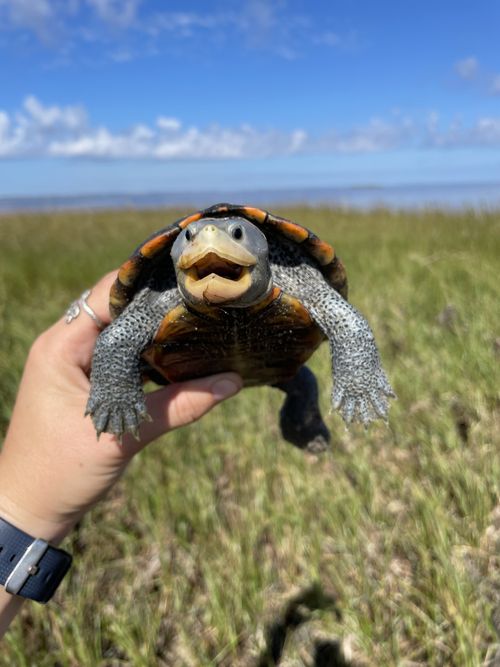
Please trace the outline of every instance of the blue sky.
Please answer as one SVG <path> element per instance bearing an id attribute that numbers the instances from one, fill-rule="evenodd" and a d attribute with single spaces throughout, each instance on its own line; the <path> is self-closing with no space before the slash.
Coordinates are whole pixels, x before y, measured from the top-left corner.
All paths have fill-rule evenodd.
<path id="1" fill-rule="evenodd" d="M 500 49 L 498 43 L 500 4 L 494 0 L 461 1 L 277 0 L 183 0 L 0 0 L 0 195 L 211 190 L 421 182 L 500 181 Z"/>

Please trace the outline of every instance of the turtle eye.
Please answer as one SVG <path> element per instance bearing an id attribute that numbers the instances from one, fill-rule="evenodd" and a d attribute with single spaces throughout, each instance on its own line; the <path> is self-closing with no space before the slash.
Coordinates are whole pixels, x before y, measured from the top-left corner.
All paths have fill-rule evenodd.
<path id="1" fill-rule="evenodd" d="M 189 242 L 192 238 L 192 234 L 190 230 L 188 229 L 186 229 L 185 234 L 185 239 Z"/>
<path id="2" fill-rule="evenodd" d="M 232 237 L 236 240 L 241 240 L 243 236 L 243 229 L 238 225 L 234 227 L 233 227 L 231 231 L 231 233 Z"/>

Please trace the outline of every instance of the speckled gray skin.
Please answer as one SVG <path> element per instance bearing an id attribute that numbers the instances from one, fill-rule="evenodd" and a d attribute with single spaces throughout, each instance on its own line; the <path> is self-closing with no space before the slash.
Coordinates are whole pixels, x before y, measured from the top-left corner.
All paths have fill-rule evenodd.
<path id="1" fill-rule="evenodd" d="M 151 342 L 165 314 L 181 302 L 172 268 L 165 284 L 154 284 L 144 288 L 118 318 L 99 335 L 94 352 L 91 374 L 91 389 L 85 414 L 91 414 L 98 436 L 103 431 L 113 433 L 120 437 L 128 431 L 137 437 L 139 424 L 148 418 L 142 384 L 142 352 Z"/>
<path id="2" fill-rule="evenodd" d="M 340 412 L 346 423 L 359 421 L 366 425 L 377 418 L 388 419 L 388 398 L 395 396 L 382 365 L 373 334 L 365 318 L 328 284 L 310 259 L 302 254 L 299 246 L 283 240 L 270 240 L 270 260 L 275 283 L 293 296 L 299 298 L 328 338 L 331 352 L 333 381 L 332 407 Z"/>
<path id="3" fill-rule="evenodd" d="M 361 314 L 341 297 L 325 280 L 311 258 L 296 244 L 271 234 L 268 236 L 270 265 L 275 285 L 301 301 L 328 339 L 332 357 L 333 383 L 332 406 L 339 411 L 346 422 L 357 421 L 367 424 L 377 418 L 387 419 L 388 399 L 394 394 L 382 366 L 371 329 Z M 94 354 L 91 375 L 91 389 L 86 414 L 91 414 L 98 435 L 104 431 L 114 433 L 120 438 L 125 431 L 137 435 L 139 423 L 147 418 L 141 374 L 142 363 L 141 354 L 150 344 L 165 314 L 181 302 L 172 263 L 160 273 L 147 277 L 147 281 L 124 311 L 99 335 Z M 292 381 L 278 386 L 288 394 L 281 412 L 281 426 L 284 437 L 297 446 L 314 450 L 324 449 L 330 437 L 319 412 L 315 377 L 303 366 Z"/>

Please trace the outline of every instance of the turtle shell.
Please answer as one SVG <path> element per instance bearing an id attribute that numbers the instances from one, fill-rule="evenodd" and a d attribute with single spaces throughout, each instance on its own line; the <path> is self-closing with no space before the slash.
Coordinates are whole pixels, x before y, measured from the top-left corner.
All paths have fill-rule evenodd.
<path id="1" fill-rule="evenodd" d="M 162 377 L 173 383 L 223 372 L 233 371 L 238 373 L 246 386 L 273 384 L 290 380 L 326 337 L 299 300 L 274 287 L 263 301 L 247 308 L 223 309 L 214 309 L 209 306 L 202 306 L 196 311 L 191 311 L 183 302 L 166 314 L 150 346 L 144 351 L 143 356 L 148 365 L 144 370 L 144 376 L 163 384 Z M 150 374 L 152 369 L 160 375 Z"/>
<path id="2" fill-rule="evenodd" d="M 164 254 L 170 252 L 171 247 L 179 233 L 191 223 L 204 218 L 241 217 L 260 227 L 264 233 L 269 229 L 302 247 L 310 257 L 314 259 L 326 279 L 343 297 L 347 299 L 347 280 L 345 268 L 332 246 L 319 238 L 308 229 L 288 219 L 274 215 L 264 210 L 250 206 L 221 203 L 178 220 L 169 226 L 155 233 L 139 246 L 127 261 L 120 267 L 117 278 L 110 292 L 110 314 L 115 318 L 123 311 L 133 298 L 149 268 Z"/>

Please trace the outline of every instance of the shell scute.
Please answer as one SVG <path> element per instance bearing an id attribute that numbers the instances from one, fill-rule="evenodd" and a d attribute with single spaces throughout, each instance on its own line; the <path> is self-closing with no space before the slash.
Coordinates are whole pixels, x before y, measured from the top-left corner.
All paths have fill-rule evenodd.
<path id="1" fill-rule="evenodd" d="M 129 259 L 120 267 L 118 275 L 118 279 L 121 284 L 126 287 L 133 285 L 141 268 L 141 262 L 135 256 Z"/>
<path id="2" fill-rule="evenodd" d="M 158 235 L 160 236 L 155 236 L 141 246 L 139 251 L 141 256 L 148 258 L 152 258 L 164 249 L 165 245 L 169 243 L 170 238 L 163 235 Z"/>
<path id="3" fill-rule="evenodd" d="M 311 232 L 306 240 L 304 244 L 311 255 L 317 260 L 321 267 L 325 267 L 333 262 L 335 257 L 335 250 L 331 245 L 317 237 L 316 235 Z"/>
<path id="4" fill-rule="evenodd" d="M 112 319 L 116 318 L 124 308 L 127 303 L 129 302 L 127 287 L 120 282 L 119 278 L 117 278 L 111 288 L 109 300 L 109 309 Z"/>
<path id="5" fill-rule="evenodd" d="M 152 344 L 143 354 L 147 362 L 171 383 L 227 371 L 239 372 L 246 386 L 261 384 L 273 384 L 291 379 L 326 337 L 300 301 L 275 286 L 264 302 L 247 309 L 237 309 L 233 312 L 221 309 L 191 310 L 182 303 L 166 314 L 156 333 Z M 237 336 L 233 335 L 236 328 L 239 332 Z"/>
<path id="6" fill-rule="evenodd" d="M 297 224 L 287 220 L 284 220 L 279 222 L 276 226 L 282 235 L 294 242 L 298 243 L 302 243 L 308 239 L 311 233 L 305 228 Z"/>
<path id="7" fill-rule="evenodd" d="M 185 229 L 190 223 L 197 221 L 203 216 L 202 212 L 198 212 L 196 213 L 191 215 L 181 220 L 177 223 L 178 225 L 181 229 Z"/>
<path id="8" fill-rule="evenodd" d="M 141 277 L 153 266 L 155 261 L 167 254 L 178 234 L 190 224 L 204 218 L 238 216 L 257 224 L 265 234 L 266 228 L 272 229 L 274 233 L 300 245 L 309 256 L 316 261 L 325 278 L 343 297 L 347 299 L 347 281 L 345 269 L 340 259 L 336 256 L 334 248 L 305 227 L 286 218 L 274 215 L 258 207 L 220 203 L 182 218 L 150 237 L 136 249 L 135 253 L 121 266 L 110 296 L 110 310 L 115 317 L 129 304 L 141 282 Z"/>
<path id="9" fill-rule="evenodd" d="M 267 212 L 257 208 L 248 206 L 244 206 L 243 209 L 247 217 L 261 224 L 265 222 L 268 216 Z"/>
<path id="10" fill-rule="evenodd" d="M 346 299 L 348 295 L 348 282 L 345 268 L 342 262 L 336 257 L 331 264 L 323 268 L 323 273 L 327 281 Z"/>

